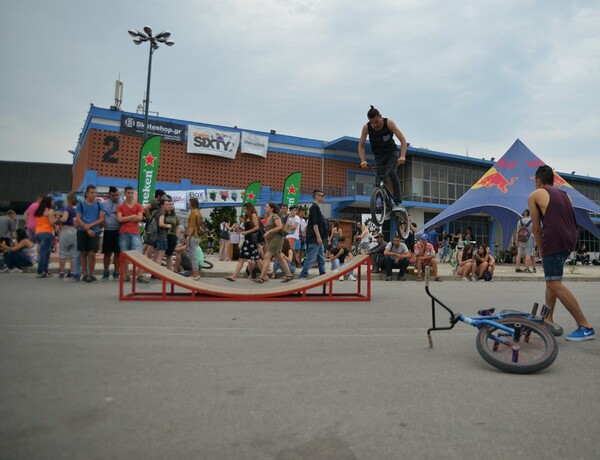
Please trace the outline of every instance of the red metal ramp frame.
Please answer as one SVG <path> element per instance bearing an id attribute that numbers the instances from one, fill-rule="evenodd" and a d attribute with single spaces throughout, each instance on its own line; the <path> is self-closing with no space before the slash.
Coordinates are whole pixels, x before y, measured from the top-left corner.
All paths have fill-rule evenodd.
<path id="1" fill-rule="evenodd" d="M 124 282 L 122 275 L 119 281 L 119 300 L 141 300 L 152 301 L 179 300 L 192 301 L 277 300 L 300 301 L 314 300 L 323 301 L 371 301 L 371 264 L 369 255 L 357 256 L 335 270 L 320 276 L 304 280 L 295 279 L 288 283 L 272 282 L 261 285 L 252 283 L 248 280 L 246 285 L 241 288 L 232 285 L 212 284 L 204 281 L 210 278 L 197 281 L 177 274 L 154 262 L 138 251 L 121 252 L 120 265 L 120 273 L 124 273 L 123 268 L 124 261 L 131 263 L 131 282 Z M 137 277 L 141 272 L 153 275 L 161 281 L 139 286 Z M 351 272 L 356 269 L 356 282 L 348 281 L 335 283 L 340 276 Z M 347 292 L 350 286 L 355 286 L 354 292 Z M 126 285 L 131 286 L 126 293 Z M 343 287 L 343 291 L 335 289 Z"/>

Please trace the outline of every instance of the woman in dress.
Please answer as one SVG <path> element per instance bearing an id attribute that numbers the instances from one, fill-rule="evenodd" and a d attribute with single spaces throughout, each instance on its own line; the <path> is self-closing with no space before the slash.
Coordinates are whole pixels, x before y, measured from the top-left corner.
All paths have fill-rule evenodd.
<path id="1" fill-rule="evenodd" d="M 240 251 L 240 257 L 232 275 L 224 278 L 230 281 L 235 282 L 239 274 L 243 267 L 245 262 L 247 262 L 249 272 L 251 275 L 256 264 L 262 272 L 262 264 L 258 249 L 258 233 L 260 228 L 259 218 L 253 203 L 244 203 L 244 213 L 243 226 L 244 230 L 240 232 L 244 237 L 244 242 Z"/>
<path id="2" fill-rule="evenodd" d="M 54 209 L 54 203 L 51 197 L 45 196 L 41 201 L 34 214 L 36 221 L 36 240 L 39 245 L 39 250 L 38 273 L 37 278 L 46 278 L 52 276 L 49 270 L 49 265 L 54 235 L 54 226 L 57 221 Z"/>
<path id="3" fill-rule="evenodd" d="M 288 282 L 294 279 L 292 275 L 282 253 L 283 241 L 286 237 L 283 233 L 283 223 L 276 204 L 270 202 L 265 205 L 266 218 L 265 231 L 264 235 L 267 242 L 263 260 L 262 268 L 260 276 L 254 280 L 259 283 L 263 283 L 268 280 L 267 275 L 271 260 L 275 257 L 279 263 L 284 272 L 282 282 Z"/>

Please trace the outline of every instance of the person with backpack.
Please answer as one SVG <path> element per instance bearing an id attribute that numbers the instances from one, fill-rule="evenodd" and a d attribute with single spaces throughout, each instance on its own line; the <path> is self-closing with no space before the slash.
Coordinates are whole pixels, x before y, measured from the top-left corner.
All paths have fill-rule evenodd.
<path id="1" fill-rule="evenodd" d="M 535 265 L 534 252 L 535 242 L 534 244 L 532 221 L 529 209 L 525 209 L 522 214 L 522 217 L 519 222 L 517 228 L 517 245 L 518 249 L 515 272 L 520 273 L 524 271 L 520 268 L 521 262 L 521 258 L 524 257 L 525 268 L 524 272 L 529 273 L 533 272 L 529 268 L 532 261 Z M 534 274 L 536 271 L 535 266 L 532 266 Z"/>

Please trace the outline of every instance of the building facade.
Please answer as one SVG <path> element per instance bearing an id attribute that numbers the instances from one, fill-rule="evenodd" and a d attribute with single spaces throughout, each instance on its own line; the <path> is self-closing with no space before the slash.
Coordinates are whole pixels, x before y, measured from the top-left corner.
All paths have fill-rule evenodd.
<path id="1" fill-rule="evenodd" d="M 220 188 L 243 189 L 251 182 L 260 181 L 262 185 L 258 204 L 270 201 L 281 203 L 283 183 L 289 174 L 296 171 L 302 171 L 301 203 L 310 203 L 312 190 L 318 188 L 326 192 L 327 213 L 336 218 L 354 220 L 369 212 L 370 195 L 375 182 L 373 173 L 359 168 L 358 138 L 344 137 L 331 141 L 302 138 L 270 132 L 260 132 L 190 121 L 151 116 L 149 125 L 162 136 L 161 155 L 156 187 L 165 190 L 193 190 L 199 188 Z M 120 188 L 130 185 L 137 188 L 137 181 L 142 135 L 131 129 L 132 120 L 140 118 L 135 114 L 91 106 L 75 151 L 73 166 L 72 190 L 82 190 L 89 182 L 101 187 L 114 185 Z M 459 198 L 495 163 L 491 160 L 478 159 L 408 146 L 408 163 L 398 169 L 404 202 L 416 223 L 422 226 Z M 236 151 L 233 158 L 188 152 L 188 130 L 191 126 L 236 133 L 247 132 L 269 139 L 265 157 Z M 472 215 L 453 221 L 445 227 L 447 231 L 471 226 L 478 242 L 493 246 L 500 240 L 500 227 L 488 215 Z M 588 198 L 600 204 L 600 179 L 559 173 Z M 600 251 L 597 239 L 582 230 L 581 239 L 587 243 L 591 251 Z M 366 150 L 367 158 L 371 163 L 373 158 L 367 143 Z M 594 222 L 600 224 L 599 217 Z"/>

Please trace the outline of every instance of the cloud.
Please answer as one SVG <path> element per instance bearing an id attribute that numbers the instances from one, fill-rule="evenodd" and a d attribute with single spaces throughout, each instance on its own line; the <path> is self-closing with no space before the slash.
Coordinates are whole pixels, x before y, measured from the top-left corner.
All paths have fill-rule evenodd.
<path id="1" fill-rule="evenodd" d="M 561 162 L 566 148 L 574 167 L 600 177 L 600 167 L 587 164 L 600 139 L 597 77 L 600 69 L 600 5 L 591 2 L 535 1 L 440 2 L 431 0 L 315 1 L 287 0 L 225 0 L 218 2 L 179 1 L 168 4 L 154 0 L 147 1 L 142 11 L 137 3 L 112 0 L 90 5 L 83 15 L 79 1 L 64 0 L 55 5 L 37 0 L 24 0 L 7 7 L 9 14 L 2 16 L 4 39 L 11 38 L 12 48 L 0 50 L 8 74 L 0 95 L 17 119 L 49 131 L 70 133 L 45 149 L 63 158 L 62 152 L 73 147 L 83 123 L 81 118 L 90 102 L 107 107 L 113 103 L 114 80 L 120 77 L 125 83 L 123 108 L 132 111 L 142 102 L 146 88 L 147 46 L 134 47 L 126 30 L 150 24 L 155 30 L 170 29 L 176 45 L 171 48 L 162 47 L 153 55 L 151 109 L 164 116 L 259 130 L 329 140 L 345 135 L 358 137 L 370 103 L 395 120 L 411 143 L 451 153 L 465 153 L 467 146 L 472 156 L 500 156 L 518 137 L 540 156 Z M 25 159 L 39 151 L 39 146 L 25 135 L 10 136 L 10 147 Z M 9 132 L 0 126 L 0 133 L 5 139 Z"/>

